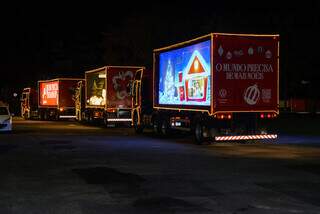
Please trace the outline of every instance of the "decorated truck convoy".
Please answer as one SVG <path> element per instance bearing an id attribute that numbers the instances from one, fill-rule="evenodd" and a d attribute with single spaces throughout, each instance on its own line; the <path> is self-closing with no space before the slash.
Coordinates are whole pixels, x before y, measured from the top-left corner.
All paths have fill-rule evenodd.
<path id="1" fill-rule="evenodd" d="M 31 88 L 24 88 L 22 93 L 21 102 L 21 115 L 26 119 L 56 120 L 64 118 L 75 118 L 75 107 L 74 96 L 75 90 L 79 81 L 83 81 L 83 79 L 69 78 L 57 78 L 59 79 L 44 80 L 38 81 L 38 85 L 37 89 Z"/>
<path id="2" fill-rule="evenodd" d="M 153 55 L 153 74 L 137 76 L 132 85 L 132 124 L 137 132 L 142 132 L 144 128 L 150 127 L 157 133 L 161 135 L 167 135 L 173 130 L 193 131 L 196 143 L 201 143 L 205 141 L 218 141 L 268 139 L 278 138 L 276 134 L 269 134 L 267 128 L 263 123 L 267 120 L 275 118 L 279 113 L 279 35 L 253 35 L 213 33 L 208 35 L 178 44 L 154 50 Z"/>
<path id="3" fill-rule="evenodd" d="M 131 124 L 132 100 L 130 93 L 130 85 L 136 74 L 142 74 L 145 68 L 140 66 L 106 66 L 85 72 L 85 84 L 79 83 L 76 93 L 76 102 L 77 106 L 76 111 L 78 120 L 93 123 L 102 123 L 105 125 L 113 125 L 117 123 L 124 123 Z"/>
<path id="4" fill-rule="evenodd" d="M 276 118 L 279 113 L 279 35 L 257 35 L 212 33 L 189 41 L 153 50 L 153 71 L 148 73 L 144 66 L 106 66 L 84 72 L 85 79 L 57 79 L 38 82 L 38 91 L 28 88 L 24 89 L 21 105 L 22 116 L 26 118 L 39 117 L 43 119 L 56 119 L 66 117 L 74 117 L 78 120 L 92 123 L 97 122 L 107 125 L 121 123 L 131 124 L 138 134 L 146 128 L 152 128 L 158 135 L 168 135 L 172 130 L 193 131 L 195 142 L 200 143 L 207 141 L 273 139 L 277 138 L 277 134 L 270 134 L 265 122 L 272 119 Z"/>

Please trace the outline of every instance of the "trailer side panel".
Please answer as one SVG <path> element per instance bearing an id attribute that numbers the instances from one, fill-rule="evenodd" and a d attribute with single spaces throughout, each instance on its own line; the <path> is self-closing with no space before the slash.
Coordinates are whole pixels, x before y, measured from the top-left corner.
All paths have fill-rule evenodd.
<path id="1" fill-rule="evenodd" d="M 261 36 L 239 35 L 214 35 L 213 67 L 214 73 L 214 92 L 215 112 L 240 112 L 244 111 L 248 112 L 257 111 L 271 111 L 278 112 L 278 51 L 278 36 Z"/>

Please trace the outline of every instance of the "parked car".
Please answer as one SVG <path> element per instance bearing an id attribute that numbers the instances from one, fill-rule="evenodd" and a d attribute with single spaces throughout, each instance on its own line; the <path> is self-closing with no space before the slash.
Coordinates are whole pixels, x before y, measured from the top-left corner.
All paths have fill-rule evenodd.
<path id="1" fill-rule="evenodd" d="M 9 110 L 8 106 L 0 106 L 0 131 L 11 131 L 12 129 L 12 117 L 9 111 Z"/>

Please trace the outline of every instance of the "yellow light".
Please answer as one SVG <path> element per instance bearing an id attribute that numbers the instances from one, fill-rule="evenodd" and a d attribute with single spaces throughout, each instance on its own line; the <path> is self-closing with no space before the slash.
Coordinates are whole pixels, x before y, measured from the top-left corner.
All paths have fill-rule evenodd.
<path id="1" fill-rule="evenodd" d="M 199 66 L 199 63 L 197 59 L 196 59 L 194 63 L 194 69 L 197 70 L 198 70 Z"/>
<path id="2" fill-rule="evenodd" d="M 61 107 L 59 108 L 60 112 L 64 111 L 64 109 L 65 108 Z"/>

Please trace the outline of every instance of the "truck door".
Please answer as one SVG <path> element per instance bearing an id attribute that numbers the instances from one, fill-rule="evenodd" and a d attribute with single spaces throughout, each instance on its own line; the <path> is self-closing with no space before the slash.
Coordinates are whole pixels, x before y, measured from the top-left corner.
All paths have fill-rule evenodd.
<path id="1" fill-rule="evenodd" d="M 141 81 L 143 73 L 143 69 L 139 69 L 135 74 L 134 80 L 132 86 L 132 107 L 135 108 L 139 108 L 141 105 Z"/>
<path id="2" fill-rule="evenodd" d="M 81 81 L 79 81 L 77 85 L 77 87 L 75 93 L 75 102 L 76 118 L 79 121 L 83 120 L 82 119 L 82 96 L 83 86 L 83 82 Z"/>

